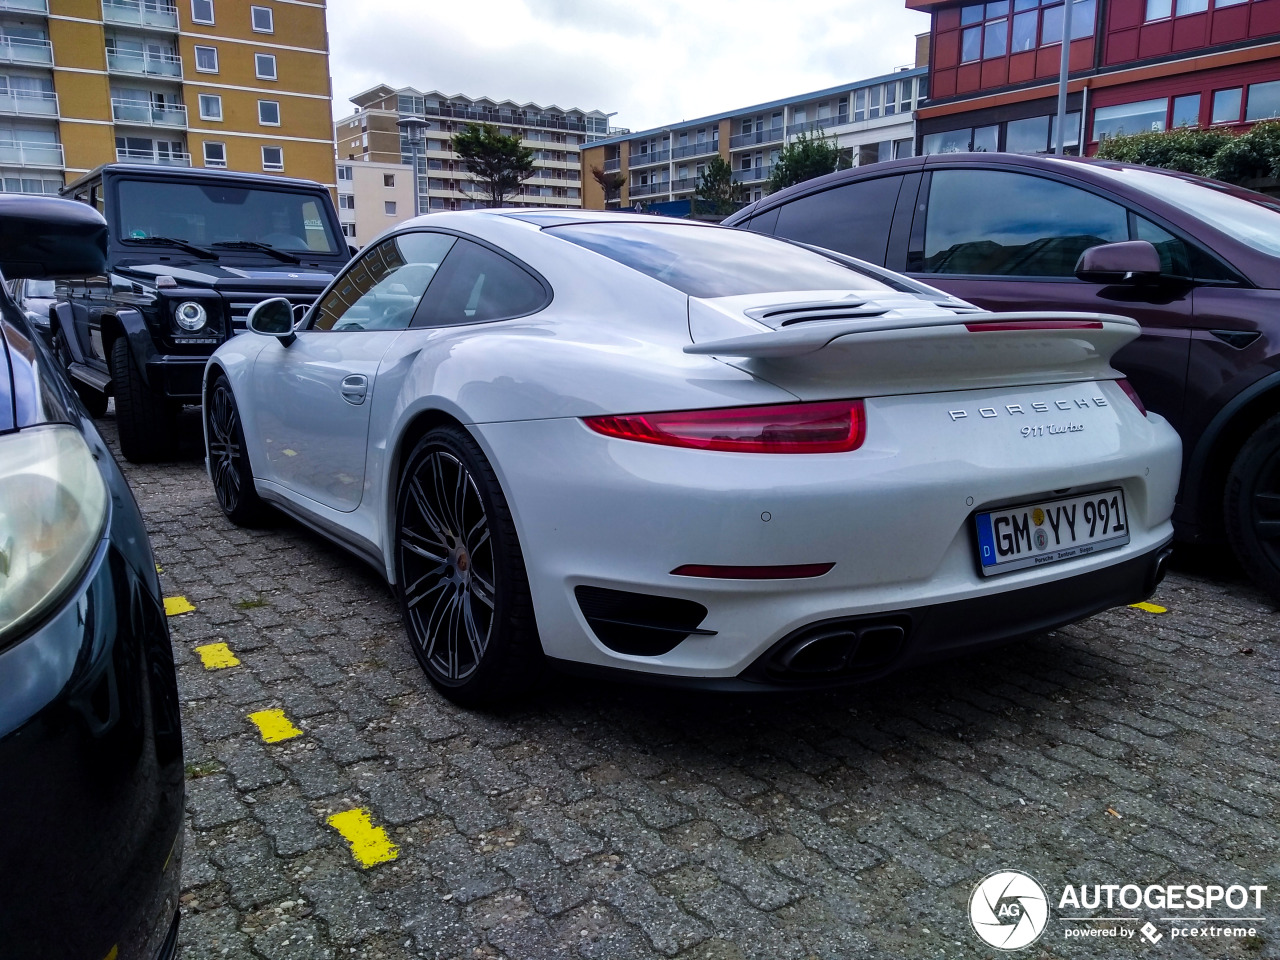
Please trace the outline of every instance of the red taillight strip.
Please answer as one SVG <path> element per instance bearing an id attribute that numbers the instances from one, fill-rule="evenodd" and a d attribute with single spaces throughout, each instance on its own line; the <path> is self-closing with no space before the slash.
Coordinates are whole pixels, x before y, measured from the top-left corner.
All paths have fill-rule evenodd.
<path id="1" fill-rule="evenodd" d="M 795 579 L 820 577 L 831 570 L 836 564 L 832 563 L 762 566 L 733 566 L 686 564 L 671 571 L 671 575 L 706 578 L 750 580 Z"/>
<path id="2" fill-rule="evenodd" d="M 997 321 L 978 323 L 965 323 L 967 330 L 971 332 L 1020 331 L 1039 330 L 1060 330 L 1085 329 L 1096 330 L 1103 329 L 1104 325 L 1101 321 L 1061 320 L 1046 320 L 1022 321 Z"/>
<path id="3" fill-rule="evenodd" d="M 1148 411 L 1136 390 L 1127 379 L 1122 378 L 1116 381 L 1118 385 L 1135 405 L 1145 418 L 1148 414 Z"/>
<path id="4" fill-rule="evenodd" d="M 586 417 L 583 422 L 593 431 L 614 438 L 668 446 L 728 452 L 784 454 L 799 453 L 843 453 L 859 449 L 866 437 L 866 415 L 863 400 L 841 400 L 773 405 Z"/>

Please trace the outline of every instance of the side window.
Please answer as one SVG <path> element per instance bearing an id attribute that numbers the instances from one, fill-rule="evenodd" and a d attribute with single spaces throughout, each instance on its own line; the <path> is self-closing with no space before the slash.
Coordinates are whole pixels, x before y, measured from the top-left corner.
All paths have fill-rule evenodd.
<path id="1" fill-rule="evenodd" d="M 534 313 L 547 304 L 549 297 L 541 282 L 518 264 L 478 244 L 460 238 L 451 250 L 413 321 L 414 327 L 454 325 L 514 318 Z"/>
<path id="2" fill-rule="evenodd" d="M 781 207 L 774 232 L 777 236 L 812 244 L 847 254 L 878 265 L 884 265 L 889 234 L 902 179 L 899 175 L 859 181 L 800 198 Z"/>
<path id="3" fill-rule="evenodd" d="M 1239 282 L 1237 278 L 1216 259 L 1194 245 L 1174 235 L 1139 215 L 1135 215 L 1136 229 L 1134 239 L 1145 240 L 1153 244 L 1160 256 L 1162 273 L 1171 276 L 1210 282 Z"/>
<path id="4" fill-rule="evenodd" d="M 311 329 L 329 331 L 402 330 L 407 328 L 421 299 L 455 241 L 452 236 L 433 233 L 410 233 L 391 238 L 368 251 L 356 261 L 329 291 L 314 312 Z"/>
<path id="5" fill-rule="evenodd" d="M 922 261 L 916 258 L 912 268 L 924 273 L 941 274 L 1070 278 L 1081 252 L 1099 244 L 1129 240 L 1126 209 L 1121 206 L 1069 185 L 1036 176 L 985 170 L 944 170 L 933 173 L 929 194 Z"/>

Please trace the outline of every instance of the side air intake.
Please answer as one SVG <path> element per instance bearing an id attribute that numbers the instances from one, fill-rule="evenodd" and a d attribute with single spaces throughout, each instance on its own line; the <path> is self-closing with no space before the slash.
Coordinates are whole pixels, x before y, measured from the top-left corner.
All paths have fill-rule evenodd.
<path id="1" fill-rule="evenodd" d="M 708 612 L 706 607 L 693 601 L 579 585 L 575 590 L 575 596 L 586 620 L 600 642 L 615 652 L 638 656 L 658 656 L 669 652 L 689 636 L 713 636 L 715 631 L 698 629 Z"/>

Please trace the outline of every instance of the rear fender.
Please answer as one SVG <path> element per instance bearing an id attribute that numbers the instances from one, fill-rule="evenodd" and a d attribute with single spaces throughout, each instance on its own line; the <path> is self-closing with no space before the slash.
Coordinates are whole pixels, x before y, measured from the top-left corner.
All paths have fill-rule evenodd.
<path id="1" fill-rule="evenodd" d="M 60 333 L 61 339 L 67 350 L 73 362 L 86 363 L 86 358 L 77 334 L 74 321 L 74 308 L 72 304 L 65 302 L 59 302 L 50 311 L 52 328 Z"/>

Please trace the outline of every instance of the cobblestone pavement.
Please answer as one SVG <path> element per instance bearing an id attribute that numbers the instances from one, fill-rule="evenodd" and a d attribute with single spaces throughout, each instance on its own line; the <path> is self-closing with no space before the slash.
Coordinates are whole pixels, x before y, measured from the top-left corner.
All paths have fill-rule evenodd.
<path id="1" fill-rule="evenodd" d="M 839 694 L 768 699 L 676 693 L 566 679 L 552 682 L 527 703 L 500 715 L 462 711 L 437 696 L 415 664 L 389 591 L 371 570 L 288 520 L 262 532 L 237 530 L 222 518 L 201 468 L 192 418 L 188 459 L 171 465 L 125 468 L 147 519 L 167 595 L 186 597 L 196 610 L 170 619 L 182 695 L 189 781 L 182 939 L 186 958 L 709 958 L 988 958 L 968 924 L 967 903 L 975 882 L 996 869 L 1017 867 L 1039 879 L 1053 899 L 1066 883 L 1216 883 L 1270 884 L 1257 937 L 1242 940 L 1066 941 L 1055 904 L 1044 940 L 1018 957 L 1280 957 L 1276 894 L 1280 889 L 1280 626 L 1274 610 L 1236 574 L 1174 573 L 1154 598 L 1168 613 L 1120 609 L 1026 644 Z M 398 848 L 398 858 L 363 870 L 327 817 L 361 807 Z M 247 715 L 279 708 L 301 735 L 268 745 Z M 208 671 L 194 648 L 225 642 L 239 665 Z"/>

